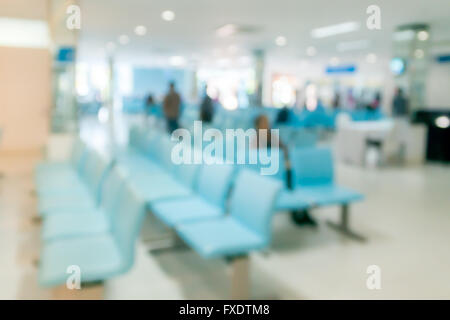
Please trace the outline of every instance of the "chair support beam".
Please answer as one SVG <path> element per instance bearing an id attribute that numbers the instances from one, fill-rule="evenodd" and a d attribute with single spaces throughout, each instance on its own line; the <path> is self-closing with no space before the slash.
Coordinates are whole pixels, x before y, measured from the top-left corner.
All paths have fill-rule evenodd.
<path id="1" fill-rule="evenodd" d="M 240 300 L 249 299 L 250 295 L 250 288 L 249 265 L 249 259 L 248 255 L 243 255 L 245 256 L 233 257 L 231 260 L 231 299 L 236 300 Z"/>
<path id="2" fill-rule="evenodd" d="M 349 205 L 347 204 L 343 204 L 341 208 L 341 219 L 340 223 L 337 224 L 331 221 L 327 221 L 328 226 L 329 226 L 336 231 L 337 231 L 355 240 L 363 242 L 367 241 L 367 239 L 363 236 L 356 233 L 350 229 L 349 224 L 349 216 L 350 214 L 349 209 Z"/>

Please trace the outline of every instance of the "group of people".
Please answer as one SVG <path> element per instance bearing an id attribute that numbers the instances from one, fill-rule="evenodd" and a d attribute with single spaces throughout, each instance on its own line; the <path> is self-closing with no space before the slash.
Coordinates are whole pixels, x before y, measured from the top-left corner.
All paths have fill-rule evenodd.
<path id="1" fill-rule="evenodd" d="M 181 104 L 182 102 L 180 94 L 176 91 L 174 82 L 169 82 L 169 89 L 168 93 L 164 97 L 162 105 L 163 109 L 163 114 L 166 122 L 166 126 L 169 133 L 171 133 L 180 127 L 179 124 L 179 119 L 181 111 Z M 206 123 L 211 123 L 213 118 L 214 112 L 214 104 L 212 99 L 206 94 L 207 88 L 205 88 L 205 95 L 200 105 L 200 120 Z M 155 101 L 152 95 L 150 95 L 146 98 L 145 105 L 145 112 L 147 116 L 152 114 L 155 107 Z"/>

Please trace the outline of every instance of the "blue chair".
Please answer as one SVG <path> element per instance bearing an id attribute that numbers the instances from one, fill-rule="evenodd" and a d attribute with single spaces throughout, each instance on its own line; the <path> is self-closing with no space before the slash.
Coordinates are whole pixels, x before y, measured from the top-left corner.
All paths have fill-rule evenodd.
<path id="1" fill-rule="evenodd" d="M 71 154 L 69 161 L 57 162 L 46 162 L 40 163 L 36 166 L 35 171 L 35 181 L 39 183 L 47 179 L 56 175 L 73 175 L 77 173 L 80 169 L 85 159 L 86 153 L 86 146 L 80 139 L 76 139 L 74 142 Z"/>
<path id="2" fill-rule="evenodd" d="M 278 200 L 280 204 L 283 200 L 285 204 L 290 202 L 291 206 L 284 209 L 305 209 L 305 202 L 312 206 L 319 206 L 338 205 L 342 206 L 341 217 L 341 224 L 335 227 L 344 233 L 356 239 L 363 240 L 364 238 L 349 230 L 348 222 L 349 218 L 349 214 L 348 205 L 354 202 L 363 200 L 365 196 L 348 188 L 336 185 L 334 181 L 334 175 L 333 160 L 331 150 L 327 148 L 297 148 L 290 152 L 293 176 L 294 190 L 282 194 Z"/>
<path id="3" fill-rule="evenodd" d="M 222 164 L 215 164 L 209 165 L 205 164 L 201 169 L 198 179 L 198 184 L 197 193 L 191 196 L 157 202 L 151 206 L 151 211 L 169 227 L 173 227 L 178 224 L 182 223 L 219 217 L 225 213 L 225 204 L 226 200 L 233 176 L 233 166 Z"/>
<path id="4" fill-rule="evenodd" d="M 92 155 L 88 157 L 85 169 L 82 172 L 81 182 L 72 185 L 70 184 L 65 186 L 64 192 L 60 191 L 55 193 L 51 192 L 44 194 L 39 194 L 38 203 L 38 213 L 44 216 L 60 212 L 63 209 L 79 210 L 94 209 L 98 206 L 100 199 L 101 186 L 107 174 L 112 167 L 113 163 L 112 159 L 92 151 Z M 64 183 L 70 183 L 68 180 Z"/>
<path id="5" fill-rule="evenodd" d="M 204 258 L 230 257 L 248 254 L 251 251 L 265 248 L 269 244 L 271 237 L 271 220 L 276 196 L 281 187 L 281 183 L 273 179 L 269 179 L 250 170 L 244 169 L 239 173 L 234 185 L 230 201 L 230 215 L 208 220 L 182 224 L 176 226 L 176 231 L 183 240 Z"/>
<path id="6" fill-rule="evenodd" d="M 124 178 L 120 171 L 116 168 L 112 168 L 110 172 L 107 176 L 102 186 L 101 204 L 100 208 L 91 209 L 89 210 L 63 209 L 57 214 L 48 215 L 43 222 L 41 234 L 42 241 L 51 241 L 60 238 L 64 238 L 78 236 L 92 235 L 109 231 L 118 205 L 119 194 L 122 189 L 122 185 L 124 182 Z"/>
<path id="7" fill-rule="evenodd" d="M 134 260 L 134 249 L 145 212 L 144 201 L 130 189 L 124 186 L 120 192 L 119 203 L 116 215 L 113 220 L 111 231 L 94 235 L 66 238 L 44 243 L 42 250 L 39 269 L 39 283 L 43 286 L 50 287 L 64 284 L 68 277 L 67 270 L 69 266 L 78 266 L 81 271 L 81 279 L 82 283 L 102 281 L 126 272 L 132 267 Z"/>
<path id="8" fill-rule="evenodd" d="M 253 251 L 263 249 L 269 245 L 271 237 L 271 220 L 276 196 L 281 187 L 281 182 L 264 177 L 253 171 L 246 169 L 242 169 L 237 177 L 230 201 L 230 214 L 219 218 L 181 224 L 176 227 L 176 231 L 181 239 L 204 258 L 225 258 L 232 264 L 231 299 L 247 299 L 249 294 L 249 261 L 248 254 Z"/>

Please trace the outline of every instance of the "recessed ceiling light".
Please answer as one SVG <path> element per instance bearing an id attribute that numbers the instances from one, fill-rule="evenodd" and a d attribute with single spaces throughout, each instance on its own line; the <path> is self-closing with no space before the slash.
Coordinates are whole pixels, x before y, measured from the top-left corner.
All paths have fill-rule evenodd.
<path id="1" fill-rule="evenodd" d="M 147 28 L 145 26 L 141 25 L 137 26 L 136 26 L 134 31 L 136 35 L 143 36 L 147 33 Z"/>
<path id="2" fill-rule="evenodd" d="M 106 45 L 106 51 L 109 53 L 113 52 L 116 48 L 116 46 L 115 42 L 110 41 L 110 43 L 109 41 Z"/>
<path id="3" fill-rule="evenodd" d="M 414 52 L 414 57 L 418 59 L 420 59 L 424 57 L 424 55 L 425 55 L 423 50 L 421 49 L 416 49 Z"/>
<path id="4" fill-rule="evenodd" d="M 233 35 L 237 30 L 237 26 L 233 24 L 227 24 L 221 27 L 216 30 L 216 34 L 220 37 L 227 37 Z"/>
<path id="5" fill-rule="evenodd" d="M 330 60 L 330 64 L 334 66 L 338 65 L 339 63 L 339 58 L 336 57 L 332 57 Z"/>
<path id="6" fill-rule="evenodd" d="M 306 54 L 311 57 L 316 55 L 317 53 L 317 51 L 315 47 L 311 46 L 306 49 Z"/>
<path id="7" fill-rule="evenodd" d="M 439 116 L 439 117 L 435 119 L 435 125 L 440 128 L 445 129 L 449 127 L 450 125 L 450 119 L 446 116 Z"/>
<path id="8" fill-rule="evenodd" d="M 185 58 L 182 56 L 172 56 L 171 58 L 170 56 L 169 63 L 173 66 L 183 66 L 186 62 Z"/>
<path id="9" fill-rule="evenodd" d="M 429 33 L 427 31 L 423 30 L 419 32 L 418 32 L 417 36 L 420 41 L 426 41 L 429 37 Z"/>
<path id="10" fill-rule="evenodd" d="M 118 41 L 120 44 L 125 45 L 129 43 L 129 37 L 126 35 L 121 35 L 120 37 L 119 35 Z"/>
<path id="11" fill-rule="evenodd" d="M 287 42 L 287 41 L 286 37 L 282 36 L 278 36 L 275 40 L 276 45 L 282 47 L 282 46 L 286 46 Z"/>
<path id="12" fill-rule="evenodd" d="M 343 23 L 314 29 L 311 32 L 311 36 L 314 38 L 323 38 L 340 34 L 352 32 L 358 30 L 360 26 L 358 22 L 347 22 Z"/>
<path id="13" fill-rule="evenodd" d="M 170 10 L 165 10 L 167 11 L 163 11 L 161 15 L 162 19 L 166 21 L 173 21 L 175 18 L 175 14 L 174 12 Z"/>
<path id="14" fill-rule="evenodd" d="M 366 49 L 369 45 L 369 41 L 365 39 L 363 40 L 352 41 L 346 42 L 342 42 L 338 43 L 336 47 L 339 52 L 351 51 L 355 50 L 359 50 Z"/>
<path id="15" fill-rule="evenodd" d="M 410 30 L 402 30 L 404 31 L 400 31 L 394 32 L 393 37 L 395 41 L 405 41 L 412 40 L 414 37 L 414 31 Z"/>
<path id="16" fill-rule="evenodd" d="M 371 64 L 372 64 L 376 63 L 377 59 L 377 56 L 373 53 L 369 53 L 366 57 L 366 61 Z"/>

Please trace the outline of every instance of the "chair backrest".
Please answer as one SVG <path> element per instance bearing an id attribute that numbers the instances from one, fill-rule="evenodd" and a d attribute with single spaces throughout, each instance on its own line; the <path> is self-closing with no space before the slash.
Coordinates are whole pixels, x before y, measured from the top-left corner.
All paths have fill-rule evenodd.
<path id="1" fill-rule="evenodd" d="M 296 147 L 313 147 L 316 145 L 317 141 L 317 133 L 311 130 L 303 129 L 297 129 L 291 137 L 290 144 Z"/>
<path id="2" fill-rule="evenodd" d="M 87 149 L 85 144 L 80 138 L 76 138 L 73 144 L 70 161 L 73 166 L 77 172 L 80 172 L 84 163 L 85 162 L 87 153 L 86 150 Z"/>
<path id="3" fill-rule="evenodd" d="M 268 244 L 271 234 L 271 219 L 274 212 L 275 201 L 279 191 L 282 187 L 282 182 L 262 176 L 258 173 L 247 169 L 242 169 L 237 176 L 232 193 L 230 207 L 230 214 L 245 226 L 262 237 Z"/>
<path id="4" fill-rule="evenodd" d="M 123 189 L 124 180 L 124 176 L 117 166 L 113 166 L 106 176 L 104 182 L 102 186 L 101 197 L 101 205 L 110 220 L 114 219 L 119 203 L 121 193 Z"/>
<path id="5" fill-rule="evenodd" d="M 109 171 L 112 167 L 113 163 L 112 159 L 93 150 L 88 150 L 89 154 L 86 161 L 86 165 L 84 169 L 82 174 L 82 178 L 91 193 L 94 196 L 96 203 L 100 203 L 101 193 L 101 188 L 104 181 Z"/>
<path id="6" fill-rule="evenodd" d="M 252 149 L 248 150 L 248 155 L 245 156 L 247 157 L 245 166 L 243 167 L 257 171 L 268 177 L 276 179 L 283 182 L 283 184 L 286 184 L 287 177 L 287 173 L 285 163 L 285 154 L 283 150 L 284 149 L 276 148 L 261 149 Z M 256 163 L 251 163 L 251 162 L 256 159 Z M 268 164 L 263 162 L 269 161 L 270 160 Z M 264 157 L 263 159 L 262 153 L 264 153 Z M 249 160 L 254 159 L 251 161 Z"/>
<path id="7" fill-rule="evenodd" d="M 293 181 L 295 185 L 304 186 L 327 184 L 332 184 L 334 172 L 333 165 L 333 159 L 331 151 L 329 148 L 296 148 L 290 151 L 291 166 L 293 175 Z"/>
<path id="8" fill-rule="evenodd" d="M 118 247 L 123 259 L 124 263 L 123 267 L 124 271 L 128 270 L 132 265 L 134 260 L 135 243 L 137 238 L 138 238 L 143 219 L 145 215 L 145 202 L 142 198 L 136 191 L 126 184 L 122 184 L 119 199 L 119 204 L 112 225 L 112 232 L 115 242 Z"/>
<path id="9" fill-rule="evenodd" d="M 233 179 L 234 168 L 232 165 L 224 164 L 205 164 L 201 167 L 198 179 L 197 188 L 198 193 L 207 200 L 211 203 L 216 205 L 222 208 L 225 208 L 225 204 L 229 189 Z"/>
<path id="10" fill-rule="evenodd" d="M 179 181 L 180 181 L 185 185 L 190 188 L 195 189 L 197 186 L 197 182 L 200 169 L 200 165 L 196 164 L 178 164 L 180 165 L 176 165 L 176 168 L 175 175 Z"/>

